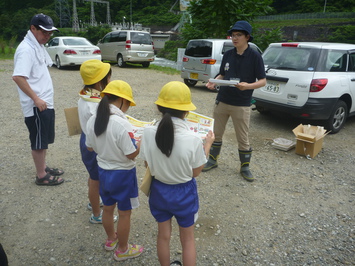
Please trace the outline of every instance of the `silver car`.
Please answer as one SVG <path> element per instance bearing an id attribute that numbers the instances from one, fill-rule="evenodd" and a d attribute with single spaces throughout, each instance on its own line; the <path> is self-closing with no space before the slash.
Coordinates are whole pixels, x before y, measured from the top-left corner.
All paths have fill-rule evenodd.
<path id="1" fill-rule="evenodd" d="M 127 62 L 142 64 L 143 67 L 149 67 L 150 62 L 154 61 L 155 58 L 153 42 L 151 36 L 148 32 L 143 31 L 131 30 L 116 30 L 118 31 L 113 31 L 107 34 L 101 39 L 97 45 L 101 49 L 102 60 L 117 62 L 118 66 L 121 67 L 125 67 Z"/>
<path id="2" fill-rule="evenodd" d="M 223 55 L 227 50 L 234 48 L 233 43 L 231 39 L 193 39 L 188 42 L 183 59 L 181 71 L 181 76 L 184 80 L 185 84 L 191 87 L 197 85 L 195 84 L 199 81 L 206 83 L 210 78 L 214 78 L 218 75 Z M 260 49 L 253 43 L 249 43 L 250 47 L 262 53 Z"/>

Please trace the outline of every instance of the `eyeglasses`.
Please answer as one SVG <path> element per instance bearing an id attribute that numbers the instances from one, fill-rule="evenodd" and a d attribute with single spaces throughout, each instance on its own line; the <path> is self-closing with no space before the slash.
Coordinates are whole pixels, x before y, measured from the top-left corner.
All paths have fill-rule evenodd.
<path id="1" fill-rule="evenodd" d="M 53 35 L 53 31 L 46 31 L 40 28 L 40 31 L 44 34 L 42 35 L 48 36 L 52 36 Z"/>
<path id="2" fill-rule="evenodd" d="M 241 33 L 236 33 L 238 34 L 233 34 L 232 33 L 231 38 L 238 38 L 244 36 L 245 36 L 245 35 Z"/>

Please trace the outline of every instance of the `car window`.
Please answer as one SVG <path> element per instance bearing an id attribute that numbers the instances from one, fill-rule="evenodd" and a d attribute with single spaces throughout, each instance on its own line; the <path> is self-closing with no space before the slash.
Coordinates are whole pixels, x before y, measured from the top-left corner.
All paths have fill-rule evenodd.
<path id="1" fill-rule="evenodd" d="M 223 54 L 227 51 L 233 48 L 234 48 L 234 46 L 232 42 L 224 42 L 222 50 L 222 54 Z"/>
<path id="2" fill-rule="evenodd" d="M 320 49 L 299 48 L 287 47 L 270 47 L 264 52 L 263 56 L 264 64 L 269 68 L 282 69 L 304 71 L 314 71 L 316 68 L 317 59 L 320 51 Z"/>
<path id="3" fill-rule="evenodd" d="M 329 50 L 327 60 L 328 58 L 326 67 L 330 67 L 328 68 L 330 69 L 327 68 L 326 71 L 335 72 L 344 72 L 346 69 L 346 61 L 347 54 L 346 56 L 346 51 L 343 51 Z"/>
<path id="4" fill-rule="evenodd" d="M 131 43 L 136 44 L 151 44 L 152 42 L 150 35 L 147 33 L 135 32 L 131 32 Z"/>
<path id="5" fill-rule="evenodd" d="M 211 57 L 212 53 L 212 42 L 206 41 L 190 41 L 187 46 L 185 51 L 185 55 L 189 56 L 198 57 Z"/>
<path id="6" fill-rule="evenodd" d="M 127 37 L 127 32 L 120 32 L 118 36 L 118 37 L 117 41 L 120 42 L 125 42 Z"/>
<path id="7" fill-rule="evenodd" d="M 53 46 L 58 46 L 59 44 L 59 39 L 57 38 L 53 38 L 55 39 L 52 39 L 48 45 L 48 46 L 52 47 Z"/>
<path id="8" fill-rule="evenodd" d="M 74 45 L 91 45 L 91 44 L 88 40 L 84 39 L 78 39 L 74 38 L 76 39 L 63 39 L 64 46 L 65 45 L 69 46 Z"/>
<path id="9" fill-rule="evenodd" d="M 111 36 L 111 34 L 109 34 L 105 36 L 101 41 L 101 43 L 106 43 L 110 42 Z"/>
<path id="10" fill-rule="evenodd" d="M 349 59 L 349 64 L 348 71 L 353 72 L 355 72 L 355 52 L 353 53 L 351 53 L 349 57 L 350 61 Z"/>

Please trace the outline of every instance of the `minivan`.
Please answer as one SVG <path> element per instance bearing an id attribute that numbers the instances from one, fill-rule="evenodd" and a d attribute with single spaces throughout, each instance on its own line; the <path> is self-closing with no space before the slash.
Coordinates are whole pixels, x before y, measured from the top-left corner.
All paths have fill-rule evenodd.
<path id="1" fill-rule="evenodd" d="M 339 132 L 344 125 L 347 117 L 355 115 L 355 44 L 316 42 L 288 42 L 284 43 L 271 43 L 262 55 L 265 65 L 267 84 L 263 87 L 253 91 L 253 95 L 256 109 L 262 113 L 273 111 L 279 113 L 285 113 L 295 117 L 302 118 L 308 120 L 317 120 L 333 133 Z"/>
<path id="2" fill-rule="evenodd" d="M 202 82 L 207 83 L 210 78 L 214 78 L 218 75 L 223 55 L 227 50 L 234 48 L 233 43 L 231 39 L 194 39 L 189 41 L 186 47 L 184 56 L 182 61 L 181 76 L 184 80 L 185 84 L 191 87 L 195 86 L 198 81 Z M 249 42 L 250 47 L 261 53 L 263 52 L 253 43 Z"/>
<path id="3" fill-rule="evenodd" d="M 118 67 L 125 67 L 127 62 L 130 62 L 140 64 L 144 67 L 149 67 L 150 62 L 154 61 L 155 58 L 153 41 L 149 32 L 134 30 L 116 30 L 118 31 L 113 31 L 107 34 L 101 39 L 97 45 L 100 48 L 102 60 L 117 62 Z"/>

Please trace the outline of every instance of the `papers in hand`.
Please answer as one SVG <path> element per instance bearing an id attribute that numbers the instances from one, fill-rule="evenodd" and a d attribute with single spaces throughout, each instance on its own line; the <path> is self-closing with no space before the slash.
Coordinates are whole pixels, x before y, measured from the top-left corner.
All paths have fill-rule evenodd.
<path id="1" fill-rule="evenodd" d="M 239 82 L 239 80 L 229 80 L 213 79 L 209 79 L 209 82 L 214 83 L 217 85 L 228 86 L 228 85 L 231 86 L 237 85 Z"/>

